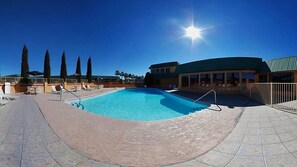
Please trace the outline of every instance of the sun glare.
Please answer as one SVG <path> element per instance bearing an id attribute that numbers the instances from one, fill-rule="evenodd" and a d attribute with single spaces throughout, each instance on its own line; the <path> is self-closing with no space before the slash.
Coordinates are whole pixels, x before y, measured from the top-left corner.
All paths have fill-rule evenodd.
<path id="1" fill-rule="evenodd" d="M 185 34 L 186 32 L 185 36 L 189 37 L 193 40 L 194 40 L 201 37 L 201 30 L 193 26 L 191 26 L 185 29 Z"/>

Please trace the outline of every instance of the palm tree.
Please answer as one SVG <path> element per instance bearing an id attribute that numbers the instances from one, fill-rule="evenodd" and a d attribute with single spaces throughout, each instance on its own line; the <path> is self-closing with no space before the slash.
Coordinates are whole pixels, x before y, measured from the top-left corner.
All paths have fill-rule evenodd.
<path id="1" fill-rule="evenodd" d="M 122 80 L 125 73 L 122 71 L 120 74 L 121 78 Z"/>
<path id="2" fill-rule="evenodd" d="M 128 73 L 124 73 L 124 76 L 123 74 L 125 81 L 126 82 L 128 75 Z"/>
<path id="3" fill-rule="evenodd" d="M 116 76 L 120 76 L 120 72 L 117 70 L 116 69 L 115 74 Z"/>
<path id="4" fill-rule="evenodd" d="M 132 74 L 128 74 L 128 81 L 130 81 L 132 77 Z"/>

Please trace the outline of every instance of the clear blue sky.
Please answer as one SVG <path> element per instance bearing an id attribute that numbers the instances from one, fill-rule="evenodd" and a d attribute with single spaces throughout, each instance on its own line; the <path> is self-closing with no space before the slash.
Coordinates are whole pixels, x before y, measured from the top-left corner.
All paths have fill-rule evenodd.
<path id="1" fill-rule="evenodd" d="M 52 75 L 59 75 L 62 53 L 65 49 L 68 74 L 73 74 L 75 70 L 77 57 L 81 55 L 82 73 L 86 73 L 87 58 L 91 55 L 93 67 L 93 74 L 102 75 L 113 75 L 116 70 L 144 76 L 151 64 L 177 60 L 181 63 L 209 58 L 241 56 L 261 57 L 265 60 L 281 57 L 297 55 L 297 0 L 278 1 L 262 0 L 251 0 L 217 1 L 205 0 L 201 1 L 195 0 L 129 0 L 70 0 L 66 1 L 58 0 L 0 0 L 0 69 L 1 75 L 20 73 L 22 47 L 25 43 L 29 51 L 29 62 L 30 70 L 43 71 L 44 56 L 47 48 L 50 52 Z M 202 35 L 204 42 L 200 40 L 196 41 L 192 47 L 190 39 L 183 37 L 184 33 L 183 27 L 191 26 L 193 20 L 195 27 L 206 28 Z"/>

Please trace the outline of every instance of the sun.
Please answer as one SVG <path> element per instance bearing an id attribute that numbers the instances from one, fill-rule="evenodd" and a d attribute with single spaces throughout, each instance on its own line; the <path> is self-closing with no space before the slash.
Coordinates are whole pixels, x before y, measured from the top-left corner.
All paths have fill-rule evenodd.
<path id="1" fill-rule="evenodd" d="M 196 38 L 201 38 L 201 30 L 193 26 L 191 26 L 185 29 L 185 36 L 188 37 L 189 37 L 193 40 L 198 39 Z"/>

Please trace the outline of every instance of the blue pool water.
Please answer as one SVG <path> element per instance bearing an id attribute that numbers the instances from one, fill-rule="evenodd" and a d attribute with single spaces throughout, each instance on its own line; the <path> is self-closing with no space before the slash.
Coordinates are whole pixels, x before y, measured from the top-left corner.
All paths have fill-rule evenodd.
<path id="1" fill-rule="evenodd" d="M 130 120 L 146 121 L 153 120 L 160 120 L 183 116 L 193 112 L 193 101 L 173 95 L 162 90 L 149 88 L 133 88 L 122 90 L 112 93 L 101 96 L 94 97 L 82 100 L 81 102 L 84 107 L 84 110 L 89 112 L 108 117 Z M 199 104 L 195 103 L 195 108 L 200 110 L 209 107 L 204 104 Z M 68 102 L 69 104 L 73 104 L 78 101 L 71 101 L 73 102 Z"/>

